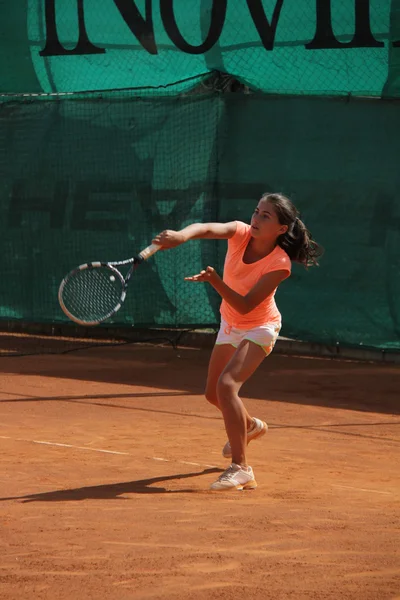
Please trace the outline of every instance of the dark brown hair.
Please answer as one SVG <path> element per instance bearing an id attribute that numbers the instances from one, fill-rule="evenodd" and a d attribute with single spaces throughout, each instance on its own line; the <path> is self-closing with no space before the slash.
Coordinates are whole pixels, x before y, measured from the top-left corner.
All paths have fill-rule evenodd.
<path id="1" fill-rule="evenodd" d="M 323 254 L 323 248 L 313 240 L 311 234 L 301 219 L 298 211 L 289 198 L 279 193 L 264 193 L 261 199 L 269 202 L 273 205 L 280 224 L 289 226 L 287 232 L 278 237 L 277 244 L 285 250 L 291 260 L 302 264 L 306 267 L 318 264 L 317 258 Z"/>

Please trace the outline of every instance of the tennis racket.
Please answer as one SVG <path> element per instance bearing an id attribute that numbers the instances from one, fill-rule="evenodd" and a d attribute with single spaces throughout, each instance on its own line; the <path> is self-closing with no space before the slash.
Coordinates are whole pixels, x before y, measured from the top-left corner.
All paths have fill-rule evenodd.
<path id="1" fill-rule="evenodd" d="M 112 262 L 94 262 L 83 264 L 69 272 L 60 284 L 58 298 L 61 308 L 68 318 L 81 325 L 92 326 L 100 324 L 118 312 L 125 300 L 128 284 L 136 268 L 143 262 L 159 250 L 161 246 L 156 244 L 151 244 L 137 255 L 127 260 Z M 125 277 L 121 273 L 117 267 L 131 265 Z"/>

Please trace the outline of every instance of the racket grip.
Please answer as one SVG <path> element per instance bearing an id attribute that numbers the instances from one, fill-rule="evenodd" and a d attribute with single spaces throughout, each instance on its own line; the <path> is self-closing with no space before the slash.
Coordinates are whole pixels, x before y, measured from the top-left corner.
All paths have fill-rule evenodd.
<path id="1" fill-rule="evenodd" d="M 159 250 L 161 246 L 158 244 L 151 244 L 146 248 L 139 253 L 139 257 L 143 260 L 147 260 L 149 258 Z"/>

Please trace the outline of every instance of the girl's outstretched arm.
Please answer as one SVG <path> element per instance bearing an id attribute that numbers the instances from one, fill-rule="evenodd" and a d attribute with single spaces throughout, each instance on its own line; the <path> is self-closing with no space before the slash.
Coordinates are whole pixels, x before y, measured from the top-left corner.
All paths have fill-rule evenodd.
<path id="1" fill-rule="evenodd" d="M 172 248 L 180 245 L 192 239 L 229 239 L 235 234 L 237 225 L 235 220 L 231 222 L 223 223 L 194 223 L 178 231 L 170 230 L 165 230 L 159 233 L 151 242 L 162 246 L 161 250 Z"/>

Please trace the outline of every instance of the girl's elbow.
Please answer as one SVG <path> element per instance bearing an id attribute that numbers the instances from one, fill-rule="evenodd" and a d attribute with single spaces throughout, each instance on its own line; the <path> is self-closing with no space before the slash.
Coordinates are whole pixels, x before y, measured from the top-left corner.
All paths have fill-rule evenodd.
<path id="1" fill-rule="evenodd" d="M 255 309 L 260 303 L 260 302 L 255 303 L 255 302 L 250 301 L 246 301 L 241 308 L 240 313 L 240 314 L 245 315 L 249 313 Z"/>
<path id="2" fill-rule="evenodd" d="M 244 305 L 239 312 L 240 312 L 241 315 L 246 315 L 253 310 L 253 307 L 248 305 Z"/>

